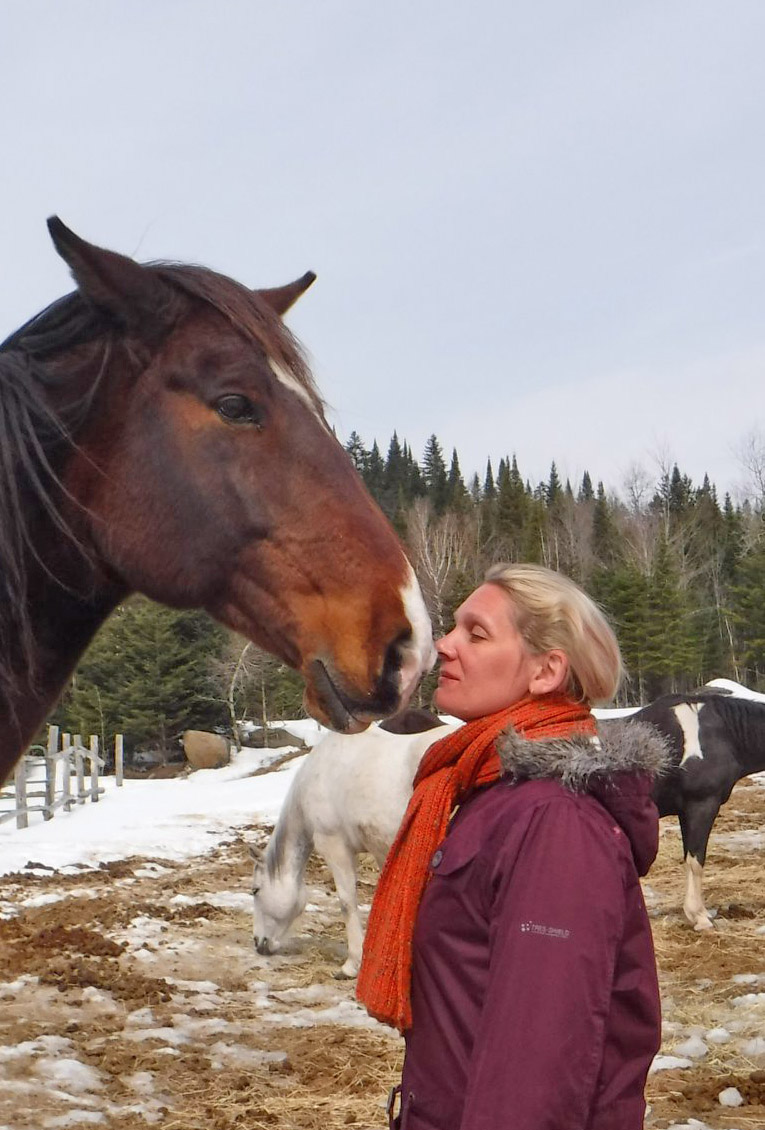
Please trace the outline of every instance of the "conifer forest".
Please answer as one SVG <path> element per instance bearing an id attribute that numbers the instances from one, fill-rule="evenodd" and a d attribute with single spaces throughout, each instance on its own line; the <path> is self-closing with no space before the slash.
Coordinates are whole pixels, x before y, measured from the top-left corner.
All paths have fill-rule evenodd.
<path id="1" fill-rule="evenodd" d="M 761 466 L 756 460 L 749 497 L 735 503 L 727 493 L 721 500 L 708 477 L 696 484 L 675 464 L 653 476 L 635 467 L 618 494 L 585 471 L 579 482 L 562 481 L 553 461 L 547 481 L 530 483 L 512 454 L 465 481 L 456 449 L 447 458 L 437 437 L 432 434 L 419 461 L 395 433 L 384 454 L 353 431 L 345 447 L 360 476 L 405 543 L 424 592 L 437 635 L 449 630 L 454 610 L 494 562 L 534 561 L 564 572 L 584 587 L 607 612 L 619 636 L 628 675 L 616 705 L 644 704 L 664 692 L 690 690 L 717 676 L 727 677 L 765 691 L 765 547 Z M 185 728 L 232 730 L 235 717 L 268 720 L 301 715 L 301 682 L 294 672 L 196 612 L 177 612 L 135 597 L 118 609 L 86 654 L 54 719 L 69 730 L 84 733 L 125 733 L 127 748 L 170 748 Z M 429 706 L 433 678 L 420 689 L 420 703 Z"/>

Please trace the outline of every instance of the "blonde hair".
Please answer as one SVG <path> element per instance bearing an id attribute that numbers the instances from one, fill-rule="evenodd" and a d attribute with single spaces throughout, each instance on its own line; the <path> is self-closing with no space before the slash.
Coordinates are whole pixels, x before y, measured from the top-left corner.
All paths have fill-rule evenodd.
<path id="1" fill-rule="evenodd" d="M 562 574 L 535 564 L 496 564 L 487 571 L 485 582 L 497 585 L 507 593 L 513 605 L 516 626 L 530 650 L 536 655 L 554 649 L 562 650 L 569 660 L 569 679 L 566 692 L 589 702 L 605 702 L 613 698 L 622 680 L 624 669 L 617 639 L 603 612 L 574 582 Z"/>

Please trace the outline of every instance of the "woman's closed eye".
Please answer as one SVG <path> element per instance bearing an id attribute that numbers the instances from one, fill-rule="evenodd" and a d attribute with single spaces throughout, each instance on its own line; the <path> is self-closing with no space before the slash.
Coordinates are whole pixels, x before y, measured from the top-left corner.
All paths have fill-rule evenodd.
<path id="1" fill-rule="evenodd" d="M 489 637 L 485 630 L 481 628 L 473 627 L 470 632 L 470 638 L 471 642 L 487 641 Z"/>

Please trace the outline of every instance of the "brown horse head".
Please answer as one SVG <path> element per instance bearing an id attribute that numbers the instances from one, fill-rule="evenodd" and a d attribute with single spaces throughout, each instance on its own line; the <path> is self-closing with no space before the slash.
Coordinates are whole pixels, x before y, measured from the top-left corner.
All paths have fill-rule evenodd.
<path id="1" fill-rule="evenodd" d="M 321 400 L 300 351 L 280 317 L 313 280 L 312 273 L 285 287 L 256 292 L 204 268 L 164 263 L 144 265 L 83 241 L 55 218 L 48 222 L 56 248 L 69 266 L 79 289 L 18 331 L 3 348 L 30 361 L 48 414 L 54 414 L 70 439 L 65 452 L 49 456 L 57 494 L 54 519 L 43 521 L 35 554 L 70 590 L 80 588 L 92 607 L 99 586 L 121 597 L 133 590 L 175 607 L 201 607 L 304 673 L 308 708 L 321 722 L 350 732 L 399 709 L 434 656 L 429 621 L 411 568 L 390 525 L 367 494 L 349 458 L 327 425 Z M 77 547 L 67 564 L 69 542 Z"/>

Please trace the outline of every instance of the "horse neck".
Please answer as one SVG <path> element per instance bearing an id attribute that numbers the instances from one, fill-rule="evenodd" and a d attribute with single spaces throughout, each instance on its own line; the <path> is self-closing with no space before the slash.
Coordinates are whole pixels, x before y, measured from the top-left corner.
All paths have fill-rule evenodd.
<path id="1" fill-rule="evenodd" d="M 265 853 L 264 862 L 267 875 L 270 881 L 278 882 L 288 880 L 297 885 L 301 880 L 313 847 L 313 837 L 307 826 L 301 806 L 292 788 L 286 799 Z"/>
<path id="2" fill-rule="evenodd" d="M 63 568 L 57 568 L 57 576 L 74 578 L 79 569 L 79 590 L 49 575 L 30 554 L 27 564 L 30 581 L 28 599 L 31 652 L 28 656 L 19 651 L 11 664 L 14 676 L 10 686 L 0 687 L 0 781 L 32 740 L 54 706 L 81 656 L 99 628 L 126 593 L 116 584 L 103 580 L 99 584 L 79 551 L 72 549 L 71 568 L 67 568 L 66 551 L 62 552 Z M 82 588 L 83 577 L 87 578 L 86 588 Z"/>
<path id="3" fill-rule="evenodd" d="M 720 704 L 729 727 L 736 741 L 736 754 L 745 775 L 765 770 L 765 705 L 745 700 L 723 699 Z"/>

